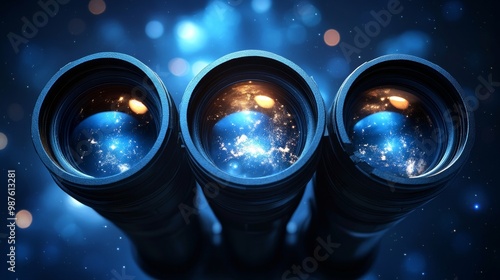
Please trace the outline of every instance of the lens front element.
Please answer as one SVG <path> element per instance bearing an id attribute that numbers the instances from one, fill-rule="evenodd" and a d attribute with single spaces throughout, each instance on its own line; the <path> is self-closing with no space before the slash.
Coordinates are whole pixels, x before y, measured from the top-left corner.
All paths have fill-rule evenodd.
<path id="1" fill-rule="evenodd" d="M 300 131 L 291 107 L 281 96 L 286 94 L 282 88 L 269 82 L 248 80 L 236 83 L 228 86 L 219 91 L 214 98 L 212 105 L 208 107 L 206 114 L 207 125 L 209 128 L 205 144 L 213 162 L 217 167 L 231 175 L 244 178 L 249 177 L 261 177 L 277 173 L 287 168 L 295 162 L 300 154 Z"/>
<path id="2" fill-rule="evenodd" d="M 436 126 L 436 122 L 420 98 L 404 89 L 388 86 L 372 88 L 362 93 L 354 102 L 346 117 L 348 133 L 354 146 L 354 153 L 359 159 L 364 161 L 371 166 L 400 177 L 413 177 L 421 175 L 434 166 L 438 160 L 436 151 L 431 153 L 422 148 L 421 144 L 429 137 Z"/>
<path id="3" fill-rule="evenodd" d="M 86 174 L 95 177 L 102 177 L 114 175 L 128 170 L 148 153 L 157 138 L 157 133 L 154 118 L 145 102 L 131 96 L 132 86 L 118 85 L 107 85 L 92 89 L 82 95 L 87 97 L 76 107 L 66 112 L 71 127 L 67 131 L 63 125 L 60 134 L 68 145 L 61 145 L 68 148 L 66 155 L 73 167 Z"/>

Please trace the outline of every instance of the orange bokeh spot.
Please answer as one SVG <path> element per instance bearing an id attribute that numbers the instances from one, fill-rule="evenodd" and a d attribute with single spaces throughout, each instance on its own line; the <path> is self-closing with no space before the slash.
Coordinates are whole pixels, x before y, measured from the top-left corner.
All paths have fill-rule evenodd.
<path id="1" fill-rule="evenodd" d="M 338 31 L 334 29 L 330 29 L 326 31 L 324 35 L 324 39 L 325 43 L 329 46 L 336 46 L 340 41 L 340 35 Z"/>
<path id="2" fill-rule="evenodd" d="M 91 0 L 88 5 L 89 10 L 92 14 L 97 15 L 102 14 L 106 9 L 106 3 L 102 0 Z"/>

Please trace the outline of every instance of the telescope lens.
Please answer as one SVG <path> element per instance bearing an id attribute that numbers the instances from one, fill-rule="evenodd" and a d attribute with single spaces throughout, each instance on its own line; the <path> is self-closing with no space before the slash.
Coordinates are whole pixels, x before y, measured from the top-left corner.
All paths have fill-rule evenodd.
<path id="1" fill-rule="evenodd" d="M 383 86 L 370 89 L 357 96 L 356 100 L 346 116 L 347 129 L 354 148 L 354 155 L 372 167 L 400 177 L 413 177 L 421 175 L 435 166 L 438 161 L 439 152 L 435 151 L 431 153 L 424 149 L 418 143 L 423 143 L 437 126 L 437 121 L 419 97 L 403 88 L 392 86 Z"/>
<path id="2" fill-rule="evenodd" d="M 122 85 L 106 85 L 90 89 L 82 94 L 86 98 L 68 112 L 69 116 L 70 129 L 66 130 L 63 125 L 61 131 L 63 141 L 68 141 L 68 145 L 60 145 L 66 148 L 65 156 L 76 169 L 88 175 L 95 177 L 104 177 L 114 175 L 129 170 L 134 164 L 138 162 L 147 154 L 157 138 L 157 133 L 155 120 L 150 111 L 149 106 L 138 99 L 129 96 L 134 87 Z M 78 151 L 71 154 L 70 151 Z"/>
<path id="3" fill-rule="evenodd" d="M 262 81 L 248 80 L 232 84 L 220 90 L 215 96 L 211 106 L 209 106 L 206 113 L 209 130 L 208 129 L 205 145 L 214 164 L 223 171 L 231 175 L 244 178 L 251 177 L 262 177 L 277 173 L 287 168 L 296 161 L 300 153 L 301 136 L 292 107 L 283 99 L 278 97 L 286 94 L 285 90 L 277 85 Z"/>

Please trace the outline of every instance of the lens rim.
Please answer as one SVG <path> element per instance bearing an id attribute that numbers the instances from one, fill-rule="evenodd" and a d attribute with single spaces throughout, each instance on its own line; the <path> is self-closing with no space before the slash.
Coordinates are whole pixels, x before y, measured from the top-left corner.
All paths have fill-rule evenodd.
<path id="1" fill-rule="evenodd" d="M 51 78 L 43 89 L 36 102 L 32 119 L 32 132 L 34 146 L 42 161 L 52 174 L 54 174 L 63 180 L 72 183 L 78 188 L 90 188 L 97 185 L 105 189 L 114 183 L 122 181 L 143 170 L 149 166 L 165 140 L 169 136 L 168 131 L 172 120 L 170 106 L 174 106 L 168 98 L 168 93 L 162 81 L 151 69 L 134 57 L 125 54 L 113 52 L 102 52 L 86 56 L 65 65 Z M 60 146 L 62 142 L 57 140 L 59 129 L 56 125 L 60 120 L 58 114 L 62 109 L 57 106 L 66 103 L 69 98 L 73 97 L 75 93 L 65 92 L 66 89 L 78 86 L 78 83 L 85 79 L 85 73 L 97 69 L 106 70 L 107 68 L 145 78 L 136 82 L 140 84 L 148 82 L 148 87 L 152 89 L 146 94 L 154 94 L 155 104 L 160 119 L 156 120 L 157 138 L 145 156 L 128 170 L 120 173 L 104 177 L 95 177 L 87 175 L 73 167 L 69 168 L 69 161 L 65 157 Z"/>
<path id="2" fill-rule="evenodd" d="M 392 54 L 382 56 L 364 63 L 354 70 L 342 84 L 331 108 L 327 126 L 330 133 L 330 140 L 338 143 L 344 152 L 335 154 L 343 154 L 346 164 L 361 171 L 377 181 L 408 185 L 415 189 L 423 189 L 428 188 L 430 183 L 449 179 L 462 167 L 472 147 L 474 135 L 474 127 L 472 111 L 464 100 L 465 96 L 462 89 L 456 80 L 441 67 L 424 59 L 410 55 L 402 54 Z M 411 177 L 402 177 L 372 166 L 355 156 L 353 152 L 353 146 L 347 131 L 344 114 L 350 110 L 345 105 L 353 92 L 360 92 L 366 89 L 389 85 L 386 81 L 396 81 L 397 86 L 414 88 L 420 91 L 419 97 L 434 103 L 433 105 L 442 111 L 435 113 L 442 115 L 448 135 L 442 157 L 437 164 L 419 176 Z M 453 120 L 451 115 L 443 116 L 451 111 L 451 103 L 459 104 L 452 109 L 457 109 L 458 120 Z M 418 74 L 414 76 L 405 76 L 404 71 L 411 71 Z M 389 79 L 383 75 L 392 75 Z M 439 88 L 444 91 L 435 90 Z M 441 122 L 440 118 L 435 120 Z M 433 102 L 434 98 L 439 99 Z"/>
<path id="3" fill-rule="evenodd" d="M 244 50 L 225 55 L 208 65 L 191 81 L 187 87 L 180 105 L 180 123 L 183 142 L 196 165 L 215 181 L 224 182 L 230 182 L 232 187 L 236 189 L 245 190 L 249 187 L 254 190 L 264 190 L 268 188 L 275 188 L 274 183 L 291 177 L 309 163 L 317 152 L 326 123 L 326 114 L 322 98 L 315 82 L 296 64 L 280 56 L 270 52 L 258 50 Z M 191 100 L 200 98 L 199 88 L 205 86 L 210 75 L 221 76 L 225 73 L 217 73 L 217 69 L 227 73 L 229 71 L 223 68 L 229 65 L 236 65 L 241 60 L 246 61 L 259 60 L 259 62 L 266 62 L 266 66 L 275 67 L 279 64 L 283 77 L 275 75 L 270 77 L 274 79 L 283 81 L 285 77 L 289 79 L 294 75 L 300 78 L 299 82 L 308 88 L 308 96 L 302 98 L 308 101 L 309 109 L 304 110 L 304 119 L 308 127 L 304 140 L 303 148 L 297 161 L 292 165 L 277 173 L 261 177 L 245 178 L 231 175 L 218 168 L 212 161 L 206 151 L 199 150 L 203 146 L 198 136 L 199 132 L 193 132 L 197 125 L 193 123 L 195 117 L 194 110 Z M 262 77 L 269 73 L 253 73 L 253 77 L 244 76 L 248 73 L 230 73 L 234 81 L 242 81 Z M 263 80 L 270 83 L 269 78 Z M 284 81 L 279 86 L 285 85 Z"/>

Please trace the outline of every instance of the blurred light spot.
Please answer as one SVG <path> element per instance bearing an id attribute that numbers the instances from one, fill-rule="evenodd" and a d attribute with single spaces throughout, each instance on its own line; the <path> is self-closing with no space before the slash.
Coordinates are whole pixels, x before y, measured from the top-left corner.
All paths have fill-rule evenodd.
<path id="1" fill-rule="evenodd" d="M 290 222 L 288 223 L 286 228 L 288 233 L 291 234 L 295 234 L 297 231 L 297 224 L 294 222 Z"/>
<path id="2" fill-rule="evenodd" d="M 175 58 L 169 61 L 169 70 L 173 75 L 178 76 L 183 76 L 187 74 L 189 70 L 189 65 L 187 61 L 181 58 Z"/>
<path id="3" fill-rule="evenodd" d="M 448 1 L 443 5 L 443 9 L 442 12 L 445 19 L 449 21 L 457 21 L 461 19 L 463 15 L 463 4 L 459 1 Z"/>
<path id="4" fill-rule="evenodd" d="M 124 40 L 125 32 L 123 27 L 119 22 L 115 21 L 110 21 L 103 23 L 101 26 L 101 34 L 103 38 L 104 39 L 110 42 L 115 42 Z"/>
<path id="5" fill-rule="evenodd" d="M 271 8 L 272 4 L 271 0 L 252 0 L 252 1 L 251 5 L 253 10 L 257 13 L 264 13 L 266 12 Z"/>
<path id="6" fill-rule="evenodd" d="M 4 133 L 0 132 L 0 150 L 2 150 L 6 148 L 8 144 L 8 139 L 6 135 Z"/>
<path id="7" fill-rule="evenodd" d="M 418 31 L 414 30 L 410 30 L 405 32 L 398 37 L 390 38 L 384 41 L 378 46 L 378 50 L 381 55 L 395 53 L 402 53 L 425 57 L 430 47 L 430 37 L 425 33 Z"/>
<path id="8" fill-rule="evenodd" d="M 324 34 L 324 39 L 325 43 L 329 46 L 336 46 L 340 41 L 340 35 L 338 31 L 334 29 L 328 29 Z"/>
<path id="9" fill-rule="evenodd" d="M 419 253 L 410 253 L 412 254 L 408 254 L 408 255 L 404 262 L 404 266 L 406 270 L 412 273 L 420 273 L 424 270 L 426 266 L 426 262 L 424 257 Z"/>
<path id="10" fill-rule="evenodd" d="M 306 30 L 302 25 L 296 24 L 294 24 L 289 27 L 288 26 L 287 34 L 287 38 L 290 43 L 295 44 L 299 44 L 303 43 L 306 39 L 306 34 L 307 36 Z"/>
<path id="11" fill-rule="evenodd" d="M 146 35 L 150 38 L 152 39 L 156 39 L 162 36 L 164 32 L 164 29 L 163 24 L 158 21 L 154 20 L 149 22 L 148 22 L 145 28 Z"/>
<path id="12" fill-rule="evenodd" d="M 297 5 L 297 11 L 299 15 L 301 20 L 306 26 L 311 27 L 315 26 L 319 24 L 321 20 L 321 14 L 319 10 L 316 7 L 309 3 L 304 2 Z"/>
<path id="13" fill-rule="evenodd" d="M 222 227 L 220 223 L 216 222 L 212 224 L 212 233 L 216 235 L 220 234 L 222 231 Z"/>
<path id="14" fill-rule="evenodd" d="M 479 210 L 480 207 L 479 204 L 475 203 L 477 204 L 474 204 L 474 208 L 475 210 Z"/>
<path id="15" fill-rule="evenodd" d="M 196 62 L 192 64 L 192 71 L 193 75 L 197 75 L 202 69 L 206 67 L 209 63 L 205 61 L 196 61 Z"/>
<path id="16" fill-rule="evenodd" d="M 177 35 L 178 39 L 179 47 L 183 52 L 193 52 L 199 50 L 204 47 L 206 39 L 204 33 L 199 26 L 194 23 L 190 21 L 182 21 L 177 25 L 176 30 Z"/>
<path id="17" fill-rule="evenodd" d="M 349 75 L 350 69 L 348 62 L 344 58 L 340 57 L 334 57 L 328 61 L 327 70 L 330 75 L 335 78 L 340 79 L 344 79 Z"/>
<path id="18" fill-rule="evenodd" d="M 91 0 L 88 5 L 88 8 L 91 13 L 95 15 L 98 15 L 103 13 L 106 9 L 106 3 L 102 0 Z"/>
<path id="19" fill-rule="evenodd" d="M 143 114 L 147 112 L 148 110 L 148 109 L 141 101 L 134 99 L 130 99 L 129 102 L 129 106 L 132 111 L 137 114 Z"/>
<path id="20" fill-rule="evenodd" d="M 70 20 L 68 24 L 68 30 L 70 34 L 74 35 L 78 35 L 84 32 L 86 28 L 86 24 L 85 23 L 82 19 L 78 18 L 74 18 Z"/>
<path id="21" fill-rule="evenodd" d="M 25 210 L 20 210 L 16 215 L 16 223 L 19 228 L 23 229 L 27 228 L 31 225 L 32 221 L 33 220 L 32 215 L 29 211 Z"/>
<path id="22" fill-rule="evenodd" d="M 24 110 L 22 106 L 20 104 L 16 103 L 11 103 L 13 104 L 10 104 L 7 110 L 7 114 L 12 121 L 19 121 L 23 119 L 24 117 Z"/>

